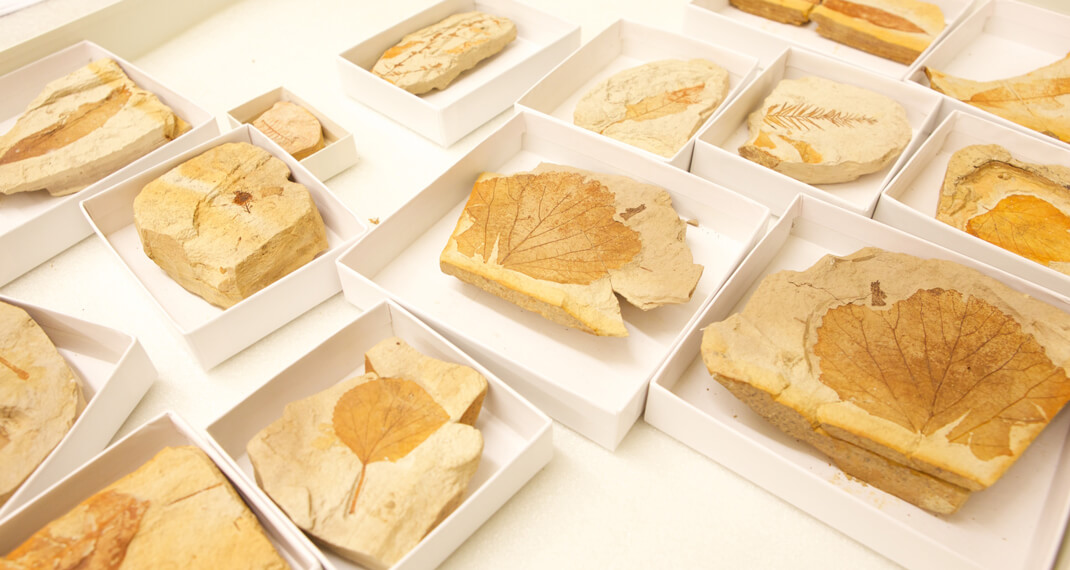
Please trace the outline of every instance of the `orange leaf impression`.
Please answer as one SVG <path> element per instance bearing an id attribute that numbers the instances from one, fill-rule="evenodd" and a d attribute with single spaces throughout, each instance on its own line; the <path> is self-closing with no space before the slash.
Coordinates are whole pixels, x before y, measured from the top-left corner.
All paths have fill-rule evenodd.
<path id="1" fill-rule="evenodd" d="M 697 98 L 705 87 L 705 82 L 699 84 L 646 97 L 635 103 L 627 105 L 624 120 L 642 121 L 651 120 L 685 111 L 689 106 L 700 102 Z"/>
<path id="2" fill-rule="evenodd" d="M 363 465 L 353 491 L 349 512 L 354 513 L 364 480 L 367 463 L 381 461 L 397 462 L 422 443 L 449 420 L 449 415 L 420 385 L 412 381 L 394 378 L 380 378 L 359 385 L 345 392 L 334 406 L 332 421 L 334 430 L 339 439 L 357 455 Z"/>
<path id="3" fill-rule="evenodd" d="M 627 264 L 640 250 L 640 239 L 638 233 L 615 219 L 614 196 L 604 185 L 577 174 L 562 171 L 483 179 L 477 182 L 464 209 L 472 224 L 457 237 L 459 253 L 471 257 L 479 256 L 485 263 L 494 263 L 537 279 L 574 284 L 587 284 L 608 275 L 609 271 Z"/>
<path id="4" fill-rule="evenodd" d="M 3 561 L 11 562 L 18 568 L 46 568 L 54 570 L 77 570 L 81 569 L 114 570 L 121 566 L 129 544 L 139 530 L 141 521 L 149 505 L 149 501 L 141 501 L 129 495 L 113 491 L 105 491 L 86 500 L 66 517 L 71 520 L 62 527 L 64 531 L 54 535 L 51 526 L 39 531 L 0 561 L 0 567 L 7 567 Z"/>
<path id="5" fill-rule="evenodd" d="M 931 289 L 920 291 L 881 310 L 858 304 L 845 304 L 827 311 L 818 330 L 814 353 L 820 358 L 820 381 L 835 390 L 842 399 L 925 437 L 946 430 L 947 441 L 964 445 L 982 460 L 1011 454 L 1011 431 L 1014 426 L 1044 422 L 1051 418 L 1065 402 L 1067 375 L 1048 358 L 1043 347 L 1012 318 L 982 299 L 964 296 L 955 290 Z"/>
<path id="6" fill-rule="evenodd" d="M 1030 195 L 1015 194 L 1002 198 L 992 210 L 972 218 L 966 223 L 966 232 L 1022 256 L 1047 266 L 1052 262 L 1065 262 L 1070 260 L 1070 217 L 1045 200 Z"/>

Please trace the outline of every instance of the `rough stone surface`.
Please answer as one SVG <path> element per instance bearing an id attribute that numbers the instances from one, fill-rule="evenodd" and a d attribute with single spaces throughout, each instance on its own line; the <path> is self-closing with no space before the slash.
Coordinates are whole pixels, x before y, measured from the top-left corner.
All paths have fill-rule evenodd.
<path id="1" fill-rule="evenodd" d="M 1070 316 L 960 264 L 867 248 L 842 258 L 827 255 L 805 271 L 782 271 L 765 277 L 741 311 L 705 328 L 701 350 L 705 364 L 715 379 L 783 431 L 822 450 L 845 472 L 923 508 L 940 513 L 953 513 L 971 494 L 992 484 L 1010 467 L 1070 396 L 1070 382 L 1064 373 L 1070 363 Z"/>
<path id="2" fill-rule="evenodd" d="M 932 88 L 949 96 L 1034 130 L 1057 138 L 1065 142 L 1070 142 L 1070 54 L 1049 65 L 1019 76 L 991 81 L 976 81 L 956 77 L 928 67 L 923 68 Z"/>
<path id="3" fill-rule="evenodd" d="M 481 433 L 473 427 L 488 386 L 486 380 L 472 369 L 423 356 L 398 338 L 387 338 L 366 353 L 366 375 L 346 380 L 313 396 L 287 405 L 282 417 L 259 432 L 246 446 L 259 484 L 298 526 L 343 557 L 370 568 L 388 568 L 408 553 L 418 542 L 460 504 L 479 463 L 483 445 Z M 417 437 L 413 434 L 426 419 L 393 395 L 376 385 L 400 380 L 412 382 L 420 387 L 411 395 L 442 414 Z M 365 447 L 353 445 L 356 434 L 361 443 L 370 444 Z M 397 443 L 415 437 L 399 450 Z M 355 393 L 365 395 L 359 402 L 351 397 Z M 357 451 L 366 451 L 366 464 Z"/>
<path id="4" fill-rule="evenodd" d="M 55 197 L 73 193 L 117 170 L 150 151 L 189 130 L 189 125 L 176 115 L 153 94 L 137 87 L 113 60 L 103 58 L 48 84 L 17 120 L 15 126 L 0 137 L 0 194 L 45 190 Z"/>
<path id="5" fill-rule="evenodd" d="M 0 562 L 0 570 L 48 568 L 55 570 L 132 570 L 152 568 L 179 568 L 193 570 L 241 569 L 256 570 L 281 570 L 290 568 L 276 551 L 256 518 L 210 459 L 198 447 L 187 446 L 163 449 L 148 463 L 84 501 L 66 514 L 50 523 Z"/>
<path id="6" fill-rule="evenodd" d="M 818 77 L 805 77 L 800 79 L 782 80 L 748 119 L 750 134 L 747 142 L 738 149 L 741 156 L 803 182 L 814 184 L 824 184 L 846 182 L 883 169 L 900 155 L 911 139 L 912 131 L 904 108 L 897 102 L 883 95 L 851 85 L 842 84 Z"/>
<path id="7" fill-rule="evenodd" d="M 18 307 L 0 301 L 0 504 L 4 503 L 64 437 L 73 425 L 85 404 L 81 384 L 46 334 L 28 314 Z"/>
<path id="8" fill-rule="evenodd" d="M 289 180 L 290 172 L 286 164 L 263 149 L 247 143 L 228 143 L 214 148 L 178 166 L 146 185 L 134 200 L 134 220 L 145 253 L 173 279 L 191 292 L 220 307 L 227 308 L 302 266 L 328 247 L 325 226 L 307 188 Z"/>
<path id="9" fill-rule="evenodd" d="M 296 104 L 288 101 L 278 101 L 268 110 L 263 113 L 253 121 L 252 125 L 269 137 L 295 158 L 301 160 L 325 147 L 322 125 L 311 112 Z"/>
<path id="10" fill-rule="evenodd" d="M 421 94 L 436 89 L 444 89 L 463 72 L 473 67 L 483 60 L 497 53 L 517 37 L 516 26 L 510 19 L 477 12 L 468 12 L 452 15 L 433 25 L 404 36 L 400 42 L 386 51 L 372 67 L 372 73 L 414 94 Z"/>
<path id="11" fill-rule="evenodd" d="M 739 9 L 768 19 L 787 24 L 800 25 L 808 23 L 810 13 L 820 0 L 730 0 L 730 4 Z"/>
<path id="12" fill-rule="evenodd" d="M 932 43 L 945 27 L 944 15 L 936 4 L 914 0 L 825 0 L 810 13 L 810 18 L 818 24 L 817 31 L 820 35 L 881 57 L 909 65 Z"/>
<path id="13" fill-rule="evenodd" d="M 620 176 L 596 173 L 559 165 L 543 164 L 531 172 L 506 176 L 486 173 L 477 180 L 465 209 L 440 258 L 441 270 L 560 324 L 601 336 L 627 336 L 615 292 L 642 310 L 689 301 L 703 270 L 702 266 L 694 263 L 685 239 L 686 225 L 672 208 L 670 195 L 661 188 Z"/>
<path id="14" fill-rule="evenodd" d="M 655 61 L 622 71 L 605 80 L 583 96 L 574 110 L 574 123 L 579 126 L 666 157 L 671 157 L 682 148 L 722 102 L 729 91 L 729 75 L 725 69 L 706 59 Z"/>

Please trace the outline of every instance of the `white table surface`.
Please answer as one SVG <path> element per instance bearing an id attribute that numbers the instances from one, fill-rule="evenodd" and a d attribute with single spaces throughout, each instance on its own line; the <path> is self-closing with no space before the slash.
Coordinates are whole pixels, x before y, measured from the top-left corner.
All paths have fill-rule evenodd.
<path id="1" fill-rule="evenodd" d="M 555 458 L 445 562 L 442 568 L 815 568 L 887 569 L 899 566 L 640 421 L 613 454 L 555 422 Z M 506 111 L 449 148 L 442 148 L 342 95 L 335 73 L 334 55 L 432 2 L 428 0 L 247 0 L 225 8 L 220 14 L 137 59 L 135 63 L 216 114 L 279 85 L 287 85 L 355 133 L 359 164 L 327 183 L 362 218 L 384 218 L 510 116 Z M 177 412 L 201 428 L 360 313 L 338 294 L 211 371 L 201 370 L 148 296 L 94 235 L 2 288 L 0 293 L 136 334 L 161 375 L 119 432 L 120 436 L 168 408 Z M 581 25 L 584 43 L 621 16 L 670 30 L 679 30 L 687 0 L 528 0 L 535 5 Z M 0 18 L 0 51 L 109 4 L 115 0 L 48 0 Z M 1031 0 L 1034 4 L 1070 12 L 1067 0 Z M 1056 568 L 1070 568 L 1065 546 Z M 293 46 L 312 29 L 316 41 Z"/>

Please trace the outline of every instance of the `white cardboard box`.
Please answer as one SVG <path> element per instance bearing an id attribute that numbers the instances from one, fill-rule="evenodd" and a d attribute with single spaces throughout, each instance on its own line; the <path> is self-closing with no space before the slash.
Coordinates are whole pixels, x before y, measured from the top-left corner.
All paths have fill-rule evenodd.
<path id="1" fill-rule="evenodd" d="M 982 81 L 987 81 L 1018 76 L 1058 61 L 1070 53 L 1070 16 L 1025 3 L 1009 0 L 990 0 L 966 18 L 933 50 L 919 58 L 906 78 L 925 87 L 930 86 L 923 69 L 929 67 L 960 78 Z M 938 120 L 943 121 L 951 112 L 956 110 L 982 117 L 1036 136 L 1058 142 L 1058 140 L 948 96 L 941 95 L 944 101 Z"/>
<path id="2" fill-rule="evenodd" d="M 741 310 L 763 276 L 782 270 L 805 270 L 825 254 L 846 255 L 864 246 L 875 246 L 923 257 L 947 259 L 970 266 L 1063 311 L 1070 310 L 1069 303 L 1030 283 L 887 226 L 802 195 L 746 259 L 651 382 L 645 421 L 868 547 L 909 568 L 941 570 L 962 569 L 1023 570 L 1049 567 L 1059 547 L 1070 508 L 1070 414 L 1059 415 L 997 484 L 976 494 L 954 515 L 939 517 L 844 475 L 819 452 L 778 430 L 710 377 L 699 354 L 703 327 Z"/>
<path id="3" fill-rule="evenodd" d="M 389 295 L 481 362 L 551 416 L 607 448 L 614 449 L 641 413 L 648 380 L 693 317 L 720 286 L 765 229 L 769 211 L 752 201 L 658 161 L 648 159 L 589 132 L 570 128 L 540 115 L 524 113 L 514 117 L 338 259 L 345 297 L 362 309 Z M 698 225 L 687 227 L 687 241 L 696 262 L 706 267 L 690 302 L 643 312 L 623 302 L 621 311 L 630 336 L 622 338 L 598 337 L 562 326 L 439 271 L 439 256 L 457 222 L 478 175 L 485 171 L 508 173 L 529 170 L 544 161 L 622 175 L 661 186 L 669 192 L 679 216 Z"/>
<path id="4" fill-rule="evenodd" d="M 705 59 L 721 66 L 729 72 L 729 89 L 724 99 L 704 124 L 708 124 L 757 73 L 757 60 L 742 53 L 627 20 L 618 20 L 574 53 L 541 80 L 518 101 L 518 107 L 547 115 L 568 125 L 573 125 L 573 115 L 576 105 L 583 96 L 596 86 L 619 72 L 651 62 L 667 59 Z M 614 139 L 610 140 L 656 160 L 665 161 L 674 166 L 685 170 L 689 168 L 695 139 L 700 126 L 686 144 L 670 158 L 665 157 Z"/>
<path id="5" fill-rule="evenodd" d="M 9 131 L 29 104 L 44 88 L 46 84 L 101 58 L 113 58 L 131 79 L 140 87 L 156 94 L 160 100 L 191 125 L 191 130 L 173 141 L 165 144 L 108 176 L 80 191 L 63 197 L 53 197 L 44 191 L 26 192 L 0 197 L 0 285 L 7 283 L 93 233 L 77 207 L 79 202 L 131 176 L 156 162 L 177 154 L 217 135 L 220 130 L 214 116 L 121 58 L 91 42 L 83 41 L 0 77 L 0 134 Z"/>
<path id="6" fill-rule="evenodd" d="M 81 382 L 86 406 L 64 438 L 0 508 L 0 520 L 65 476 L 106 446 L 157 377 L 155 368 L 136 338 L 113 329 L 0 295 L 0 301 L 19 307 L 26 311 L 47 335 Z"/>
<path id="7" fill-rule="evenodd" d="M 247 123 L 251 123 L 279 101 L 287 101 L 298 105 L 311 113 L 321 123 L 325 147 L 301 160 L 300 163 L 319 179 L 325 181 L 356 163 L 357 157 L 355 142 L 351 133 L 305 100 L 299 97 L 284 87 L 279 87 L 252 99 L 228 111 L 227 116 L 230 125 L 235 128 Z"/>
<path id="8" fill-rule="evenodd" d="M 699 133 L 691 166 L 692 173 L 737 191 L 768 206 L 775 215 L 782 215 L 798 194 L 805 194 L 867 216 L 871 215 L 882 190 L 935 126 L 936 114 L 942 98 L 936 94 L 908 83 L 893 80 L 805 50 L 790 48 L 785 51 L 732 101 L 705 130 Z M 816 185 L 807 184 L 739 156 L 738 149 L 749 137 L 748 116 L 760 107 L 763 101 L 782 79 L 797 79 L 807 76 L 815 76 L 868 89 L 892 98 L 905 108 L 912 131 L 912 139 L 899 157 L 883 169 L 850 182 Z"/>
<path id="9" fill-rule="evenodd" d="M 285 405 L 320 392 L 346 379 L 358 376 L 364 372 L 364 352 L 385 338 L 396 335 L 427 356 L 472 367 L 485 376 L 490 384 L 477 424 L 484 440 L 484 449 L 478 470 L 471 481 L 462 504 L 421 541 L 412 551 L 393 566 L 394 570 L 435 567 L 445 559 L 545 465 L 553 455 L 552 424 L 548 418 L 485 368 L 393 302 L 386 301 L 375 305 L 276 376 L 209 426 L 207 432 L 250 480 L 254 480 L 254 472 L 245 447 L 255 435 L 281 416 Z M 359 566 L 324 548 L 317 550 L 317 555 L 326 569 L 355 569 Z"/>
<path id="10" fill-rule="evenodd" d="M 177 415 L 169 412 L 158 416 L 124 437 L 52 487 L 43 495 L 20 509 L 0 524 L 0 552 L 9 552 L 25 541 L 35 532 L 53 520 L 65 514 L 82 501 L 146 463 L 165 447 L 193 445 L 202 449 L 212 460 L 257 517 L 276 550 L 296 570 L 313 570 L 321 568 L 314 556 L 291 530 L 269 514 L 274 505 L 254 486 L 246 481 L 215 447 Z"/>
<path id="11" fill-rule="evenodd" d="M 179 331 L 202 367 L 211 368 L 336 293 L 341 288 L 333 261 L 354 240 L 366 231 L 366 225 L 347 209 L 338 198 L 291 156 L 251 126 L 245 125 L 175 157 L 156 164 L 107 191 L 82 202 L 83 211 L 97 233 L 138 281 L 142 284 Z M 310 262 L 226 310 L 220 308 L 189 292 L 168 276 L 143 252 L 133 221 L 133 200 L 145 185 L 174 167 L 214 147 L 229 142 L 246 142 L 264 148 L 287 164 L 295 181 L 308 187 L 326 226 L 329 249 Z"/>
<path id="12" fill-rule="evenodd" d="M 1070 168 L 1070 149 L 974 115 L 954 111 L 933 133 L 883 193 L 874 214 L 875 219 L 1038 284 L 1070 300 L 1070 276 L 1018 255 L 942 222 L 935 217 L 948 163 L 953 153 L 969 145 L 998 144 L 1009 150 L 1015 159 L 1037 164 L 1056 164 Z"/>
<path id="13" fill-rule="evenodd" d="M 880 57 L 823 37 L 817 33 L 817 23 L 811 22 L 802 26 L 781 23 L 748 13 L 731 6 L 728 0 L 692 0 L 687 7 L 683 27 L 685 33 L 698 38 L 717 37 L 719 43 L 758 56 L 764 68 L 774 59 L 779 51 L 790 46 L 799 46 L 837 59 L 887 77 L 901 79 L 909 73 L 911 66 Z M 968 12 L 975 0 L 927 0 L 939 7 L 944 15 L 946 26 L 943 31 L 917 59 L 919 61 L 929 53 Z"/>
<path id="14" fill-rule="evenodd" d="M 347 94 L 442 146 L 448 146 L 496 115 L 512 106 L 523 93 L 580 45 L 580 31 L 578 26 L 551 16 L 526 4 L 513 0 L 444 0 L 345 51 L 338 57 L 338 68 L 343 88 Z M 517 38 L 500 52 L 460 75 L 447 88 L 420 95 L 414 95 L 372 74 L 370 70 L 382 54 L 401 40 L 403 36 L 438 22 L 450 15 L 473 10 L 509 18 L 517 25 Z"/>

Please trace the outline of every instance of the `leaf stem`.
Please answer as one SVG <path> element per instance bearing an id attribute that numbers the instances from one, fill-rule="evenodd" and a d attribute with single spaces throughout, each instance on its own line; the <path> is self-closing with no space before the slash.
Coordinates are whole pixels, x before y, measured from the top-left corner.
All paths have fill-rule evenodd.
<path id="1" fill-rule="evenodd" d="M 364 482 L 365 474 L 366 464 L 362 463 L 361 471 L 356 484 L 349 510 L 349 514 L 354 514 L 358 498 Z"/>

